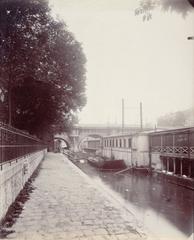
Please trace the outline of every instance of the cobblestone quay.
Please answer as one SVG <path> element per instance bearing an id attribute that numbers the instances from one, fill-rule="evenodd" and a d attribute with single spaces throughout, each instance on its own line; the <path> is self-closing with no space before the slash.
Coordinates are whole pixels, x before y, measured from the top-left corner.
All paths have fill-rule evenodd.
<path id="1" fill-rule="evenodd" d="M 23 210 L 16 222 L 11 228 L 14 232 L 6 236 L 9 239 L 58 239 L 101 240 L 135 240 L 146 239 L 146 235 L 140 232 L 132 227 L 135 220 L 133 215 L 118 204 L 102 190 L 93 183 L 91 179 L 87 176 L 64 156 L 61 154 L 48 153 L 42 165 L 38 176 L 33 183 L 34 190 L 30 195 L 30 199 L 26 202 Z"/>

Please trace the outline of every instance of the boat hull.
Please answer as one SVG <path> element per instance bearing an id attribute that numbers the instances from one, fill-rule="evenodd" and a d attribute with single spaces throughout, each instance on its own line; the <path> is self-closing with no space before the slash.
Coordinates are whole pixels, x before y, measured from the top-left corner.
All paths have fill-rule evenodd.
<path id="1" fill-rule="evenodd" d="M 125 164 L 124 160 L 110 160 L 100 161 L 96 161 L 88 160 L 89 164 L 90 164 L 95 167 L 102 170 L 121 170 L 126 168 L 126 164 Z"/>

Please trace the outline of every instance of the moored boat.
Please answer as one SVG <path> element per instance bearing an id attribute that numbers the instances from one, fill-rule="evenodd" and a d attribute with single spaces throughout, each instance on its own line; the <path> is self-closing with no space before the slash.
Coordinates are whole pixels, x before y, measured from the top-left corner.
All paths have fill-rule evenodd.
<path id="1" fill-rule="evenodd" d="M 89 157 L 88 159 L 88 162 L 93 166 L 100 169 L 101 170 L 107 170 L 105 171 L 113 170 L 118 171 L 116 170 L 121 170 L 126 168 L 126 164 L 125 164 L 124 160 L 113 160 L 109 159 L 105 158 L 107 159 L 97 156 L 93 157 Z"/>

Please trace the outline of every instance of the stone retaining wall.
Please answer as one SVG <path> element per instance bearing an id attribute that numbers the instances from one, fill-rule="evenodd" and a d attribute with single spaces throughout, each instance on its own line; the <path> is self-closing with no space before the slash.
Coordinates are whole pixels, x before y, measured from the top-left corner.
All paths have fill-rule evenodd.
<path id="1" fill-rule="evenodd" d="M 23 188 L 23 187 L 32 174 L 40 163 L 44 157 L 46 150 L 42 150 L 42 151 L 37 152 L 20 158 L 15 161 L 10 162 L 12 163 L 7 163 L 3 165 L 0 169 L 0 222 L 2 219 L 5 215 L 9 207 L 14 201 L 19 193 Z"/>

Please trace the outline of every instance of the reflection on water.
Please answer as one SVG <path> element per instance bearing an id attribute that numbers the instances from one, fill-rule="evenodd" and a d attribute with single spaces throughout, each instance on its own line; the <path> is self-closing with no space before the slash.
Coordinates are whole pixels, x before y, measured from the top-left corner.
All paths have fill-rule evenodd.
<path id="1" fill-rule="evenodd" d="M 169 183 L 164 180 L 159 180 L 154 177 L 140 173 L 132 174 L 129 173 L 120 175 L 115 175 L 114 173 L 100 172 L 96 169 L 92 167 L 85 162 L 85 163 L 76 164 L 91 177 L 98 177 L 107 185 L 122 196 L 126 201 L 129 207 L 136 217 L 141 220 L 146 227 L 159 236 L 167 237 L 171 236 L 171 239 L 184 239 L 188 237 L 192 234 L 194 227 L 193 228 L 194 212 L 194 191 Z"/>

